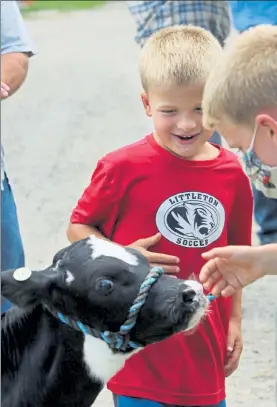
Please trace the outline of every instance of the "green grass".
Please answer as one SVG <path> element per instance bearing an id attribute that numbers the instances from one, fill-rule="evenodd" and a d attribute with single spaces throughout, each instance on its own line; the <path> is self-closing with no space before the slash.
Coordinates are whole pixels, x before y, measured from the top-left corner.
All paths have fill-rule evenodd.
<path id="1" fill-rule="evenodd" d="M 95 1 L 91 0 L 83 1 L 79 0 L 73 1 L 66 1 L 68 0 L 60 1 L 56 0 L 52 1 L 37 0 L 32 2 L 31 6 L 22 7 L 22 13 L 26 13 L 38 11 L 55 10 L 60 11 L 68 11 L 79 10 L 90 9 L 104 4 L 107 1 Z"/>

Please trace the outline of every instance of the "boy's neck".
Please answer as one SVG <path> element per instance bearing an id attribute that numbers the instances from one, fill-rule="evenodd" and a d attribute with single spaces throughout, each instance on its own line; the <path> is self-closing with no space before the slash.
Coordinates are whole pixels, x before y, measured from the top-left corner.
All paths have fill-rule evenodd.
<path id="1" fill-rule="evenodd" d="M 157 144 L 162 148 L 173 156 L 180 158 L 184 160 L 193 161 L 204 161 L 216 159 L 219 155 L 220 153 L 220 149 L 216 147 L 207 141 L 203 145 L 196 154 L 190 157 L 183 157 L 177 154 L 176 154 L 165 146 L 161 142 L 154 130 L 153 135 L 153 136 Z"/>

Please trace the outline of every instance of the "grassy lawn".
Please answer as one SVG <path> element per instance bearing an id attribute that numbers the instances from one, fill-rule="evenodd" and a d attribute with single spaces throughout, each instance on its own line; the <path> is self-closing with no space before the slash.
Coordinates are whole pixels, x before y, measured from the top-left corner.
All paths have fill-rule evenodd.
<path id="1" fill-rule="evenodd" d="M 103 5 L 107 1 L 97 1 L 91 0 L 83 1 L 79 0 L 73 1 L 66 1 L 68 0 L 61 1 L 55 0 L 53 1 L 37 0 L 32 2 L 30 6 L 25 6 L 23 5 L 22 9 L 21 9 L 23 13 L 27 13 L 31 12 L 48 10 L 67 11 L 90 9 L 99 5 Z"/>

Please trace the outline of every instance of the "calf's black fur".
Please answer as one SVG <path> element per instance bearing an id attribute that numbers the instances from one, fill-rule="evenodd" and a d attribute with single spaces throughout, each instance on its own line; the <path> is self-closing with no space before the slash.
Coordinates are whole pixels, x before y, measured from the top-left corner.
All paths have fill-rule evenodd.
<path id="1" fill-rule="evenodd" d="M 69 317 L 76 319 L 100 332 L 108 331 L 117 332 L 124 321 L 142 283 L 149 272 L 149 265 L 146 259 L 134 249 L 126 249 L 109 242 L 98 239 L 93 236 L 73 244 L 57 253 L 51 266 L 42 271 L 34 271 L 26 281 L 16 281 L 13 271 L 2 272 L 2 295 L 17 306 L 2 316 L 1 367 L 2 407 L 90 407 L 107 381 L 123 366 L 125 362 L 136 350 L 129 348 L 124 352 L 111 350 L 104 341 L 82 333 L 63 323 L 53 315 L 52 311 L 60 312 Z M 150 290 L 148 297 L 131 332 L 131 340 L 138 342 L 143 346 L 165 339 L 174 333 L 195 327 L 205 313 L 208 303 L 200 284 L 162 275 Z"/>

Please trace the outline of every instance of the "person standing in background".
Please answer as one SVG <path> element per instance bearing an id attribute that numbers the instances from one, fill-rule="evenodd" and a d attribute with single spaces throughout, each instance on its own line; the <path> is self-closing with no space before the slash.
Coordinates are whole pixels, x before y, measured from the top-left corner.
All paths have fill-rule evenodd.
<path id="1" fill-rule="evenodd" d="M 240 33 L 252 27 L 263 24 L 277 25 L 277 1 L 255 1 L 247 0 L 245 1 L 241 0 L 237 1 L 233 0 L 229 0 L 229 6 L 231 11 L 232 21 L 235 28 Z"/>
<path id="2" fill-rule="evenodd" d="M 135 41 L 142 47 L 147 39 L 155 32 L 163 28 L 174 25 L 188 25 L 199 26 L 211 32 L 218 40 L 222 47 L 231 30 L 231 25 L 229 9 L 227 1 L 218 1 L 212 0 L 205 1 L 201 0 L 171 1 L 159 1 L 125 1 L 131 14 L 135 19 L 137 30 Z M 215 132 L 211 137 L 209 141 L 221 145 L 221 139 L 219 134 Z"/>
<path id="3" fill-rule="evenodd" d="M 35 54 L 34 47 L 30 39 L 18 6 L 17 1 L 1 1 L 1 102 L 15 93 L 22 85 L 27 75 L 29 58 Z M 18 222 L 17 211 L 11 186 L 4 165 L 4 155 L 1 143 L 1 270 L 6 270 L 25 266 L 25 259 L 23 246 Z M 1 300 L 1 313 L 6 311 L 12 305 L 7 301 Z"/>
<path id="4" fill-rule="evenodd" d="M 240 33 L 241 33 L 252 27 L 263 24 L 277 25 L 277 1 L 244 1 L 240 0 L 238 1 L 229 1 L 229 4 L 234 27 Z M 277 243 L 277 200 L 267 197 L 252 184 L 254 199 L 254 213 L 255 219 L 259 227 L 258 235 L 261 245 Z"/>

